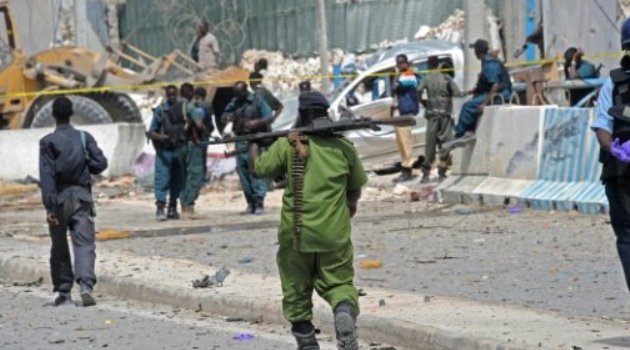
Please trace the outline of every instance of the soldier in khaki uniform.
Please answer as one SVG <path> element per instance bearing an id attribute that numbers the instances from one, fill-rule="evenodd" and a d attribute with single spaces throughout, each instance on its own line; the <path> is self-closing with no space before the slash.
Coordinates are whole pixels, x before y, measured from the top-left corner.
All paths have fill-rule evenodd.
<path id="1" fill-rule="evenodd" d="M 420 183 L 425 183 L 429 182 L 429 175 L 436 156 L 436 147 L 440 148 L 438 171 L 440 180 L 446 179 L 446 173 L 450 164 L 450 152 L 442 147 L 443 143 L 449 141 L 453 135 L 453 126 L 452 111 L 453 107 L 452 98 L 456 96 L 462 96 L 460 89 L 447 73 L 439 71 L 439 60 L 437 56 L 431 56 L 428 60 L 428 69 L 432 71 L 427 73 L 422 80 L 418 88 L 418 94 L 421 96 L 424 90 L 427 94 L 425 114 L 427 124 L 425 136 L 426 140 L 425 151 L 425 160 L 421 167 L 423 175 Z"/>
<path id="2" fill-rule="evenodd" d="M 279 244 L 277 259 L 283 294 L 283 312 L 286 319 L 292 323 L 292 333 L 296 338 L 299 350 L 314 350 L 319 348 L 315 335 L 315 329 L 312 323 L 312 294 L 314 290 L 329 303 L 334 311 L 335 326 L 339 349 L 358 350 L 356 331 L 356 318 L 359 312 L 358 297 L 353 281 L 353 247 L 350 237 L 350 218 L 355 214 L 362 187 L 368 180 L 356 151 L 351 142 L 338 134 L 314 135 L 305 136 L 293 133 L 287 137 L 279 139 L 255 161 L 255 171 L 258 176 L 271 177 L 287 174 L 288 182 L 284 195 L 278 236 Z M 314 118 L 327 117 L 328 102 L 324 96 L 317 92 L 306 92 L 299 97 L 300 115 L 297 126 L 308 126 Z"/>

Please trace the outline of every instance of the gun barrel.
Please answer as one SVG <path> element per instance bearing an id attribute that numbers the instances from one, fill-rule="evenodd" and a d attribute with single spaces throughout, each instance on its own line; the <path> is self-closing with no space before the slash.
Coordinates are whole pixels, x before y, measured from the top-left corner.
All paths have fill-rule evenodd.
<path id="1" fill-rule="evenodd" d="M 407 127 L 416 125 L 416 120 L 412 117 L 397 117 L 388 119 L 374 120 L 368 118 L 354 119 L 347 119 L 335 121 L 324 120 L 320 122 L 315 122 L 310 126 L 284 130 L 229 137 L 213 139 L 202 144 L 218 144 L 240 142 L 250 142 L 262 140 L 271 140 L 286 136 L 292 132 L 296 132 L 303 133 L 307 135 L 314 135 L 333 132 L 340 132 L 363 129 L 378 129 L 378 125 L 388 125 L 396 127 Z"/>

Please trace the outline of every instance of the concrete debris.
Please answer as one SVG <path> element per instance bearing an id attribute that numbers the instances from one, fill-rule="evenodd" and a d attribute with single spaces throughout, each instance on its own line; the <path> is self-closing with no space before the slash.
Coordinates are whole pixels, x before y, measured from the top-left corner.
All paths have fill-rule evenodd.
<path id="1" fill-rule="evenodd" d="M 214 286 L 223 286 L 223 283 L 230 273 L 230 270 L 223 266 L 215 273 L 215 275 L 211 277 L 209 275 L 205 275 L 201 280 L 196 280 L 192 282 L 193 288 L 208 288 Z"/>
<path id="2" fill-rule="evenodd" d="M 435 27 L 430 27 L 426 25 L 421 25 L 414 37 L 417 40 L 437 39 L 455 43 L 459 43 L 463 38 L 463 34 L 465 27 L 465 14 L 463 10 L 458 9 L 442 23 Z"/>
<path id="3" fill-rule="evenodd" d="M 43 277 L 39 277 L 37 280 L 28 282 L 15 282 L 14 281 L 13 286 L 18 287 L 36 287 L 40 286 L 43 283 L 44 279 Z"/>

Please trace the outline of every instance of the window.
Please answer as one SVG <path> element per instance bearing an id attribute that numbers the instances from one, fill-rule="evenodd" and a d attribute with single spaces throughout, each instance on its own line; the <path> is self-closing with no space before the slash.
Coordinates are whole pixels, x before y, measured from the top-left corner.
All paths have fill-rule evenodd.
<path id="1" fill-rule="evenodd" d="M 391 86 L 391 80 L 394 74 L 394 69 L 389 69 L 384 71 L 378 72 L 367 76 L 356 85 L 346 96 L 346 103 L 347 107 L 350 107 L 375 101 L 392 95 Z"/>

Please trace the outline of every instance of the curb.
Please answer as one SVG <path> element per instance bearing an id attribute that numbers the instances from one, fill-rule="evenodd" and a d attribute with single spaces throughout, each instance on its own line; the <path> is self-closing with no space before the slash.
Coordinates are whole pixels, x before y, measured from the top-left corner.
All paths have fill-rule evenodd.
<path id="1" fill-rule="evenodd" d="M 184 289 L 163 285 L 148 285 L 130 278 L 99 274 L 98 292 L 124 299 L 132 299 L 144 302 L 162 304 L 204 312 L 213 316 L 225 316 L 249 319 L 263 315 L 264 322 L 283 325 L 287 324 L 281 313 L 281 301 L 238 296 L 223 295 L 209 290 Z M 429 326 L 421 326 L 403 321 L 370 315 L 359 317 L 359 332 L 362 340 L 378 343 L 385 343 L 408 349 L 441 350 L 529 350 L 534 348 L 501 342 L 492 339 L 480 338 L 468 335 L 463 335 Z M 43 276 L 45 283 L 50 283 L 48 267 L 32 259 L 0 254 L 0 278 L 7 280 L 35 280 Z M 331 311 L 327 308 L 316 305 L 314 311 L 318 326 L 329 334 L 334 334 Z"/>

